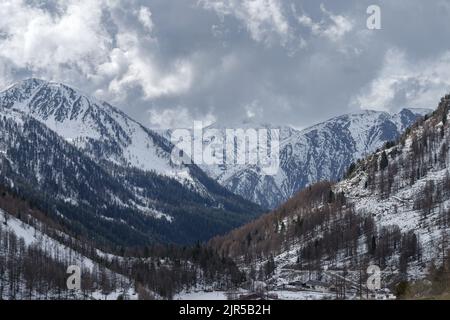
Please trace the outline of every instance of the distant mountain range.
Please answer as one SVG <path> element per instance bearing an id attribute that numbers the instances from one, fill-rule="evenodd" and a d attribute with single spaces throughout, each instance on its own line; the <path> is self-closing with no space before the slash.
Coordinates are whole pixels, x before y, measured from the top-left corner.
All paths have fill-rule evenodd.
<path id="1" fill-rule="evenodd" d="M 238 165 L 234 164 L 214 165 L 198 164 L 201 168 L 229 190 L 241 196 L 266 208 L 274 208 L 283 203 L 303 188 L 313 183 L 324 180 L 335 181 L 341 178 L 351 163 L 371 153 L 382 146 L 386 142 L 395 140 L 411 125 L 418 119 L 432 110 L 426 109 L 403 109 L 397 114 L 375 111 L 362 111 L 358 113 L 344 115 L 337 117 L 303 130 L 297 130 L 291 127 L 274 127 L 268 124 L 253 123 L 248 121 L 234 126 L 230 129 L 279 129 L 280 147 L 280 163 L 278 173 L 274 175 L 266 175 L 258 165 Z M 225 135 L 225 127 L 213 124 L 206 129 L 217 129 Z M 171 131 L 167 131 L 164 136 L 169 137 Z M 206 140 L 205 144 L 212 143 Z"/>

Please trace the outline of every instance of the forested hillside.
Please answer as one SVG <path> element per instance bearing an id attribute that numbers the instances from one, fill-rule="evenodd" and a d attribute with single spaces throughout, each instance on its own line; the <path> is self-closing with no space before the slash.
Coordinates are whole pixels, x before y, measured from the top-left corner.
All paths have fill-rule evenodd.
<path id="1" fill-rule="evenodd" d="M 411 285 L 430 277 L 434 279 L 433 284 L 441 284 L 439 289 L 426 287 L 427 292 L 447 290 L 450 283 L 446 275 L 449 268 L 450 196 L 449 152 L 450 132 L 449 121 L 450 95 L 441 100 L 436 112 L 420 120 L 395 141 L 386 143 L 382 149 L 350 166 L 345 179 L 335 184 L 323 182 L 307 187 L 278 209 L 235 231 L 224 237 L 218 237 L 211 241 L 211 245 L 227 256 L 232 257 L 247 269 L 249 275 L 262 279 L 276 287 L 290 281 L 303 278 L 301 274 L 307 272 L 324 281 L 333 282 L 337 280 L 321 274 L 327 270 L 335 270 L 350 275 L 346 276 L 355 281 L 362 281 L 358 271 L 366 270 L 369 265 L 378 265 L 383 272 L 383 283 L 395 290 L 402 284 L 399 295 L 406 294 L 405 283 Z"/>
<path id="2" fill-rule="evenodd" d="M 34 203 L 68 228 L 103 245 L 119 246 L 140 245 L 154 243 L 179 243 L 184 244 L 207 240 L 217 234 L 222 234 L 252 219 L 262 211 L 259 207 L 231 193 L 206 176 L 199 168 L 191 168 L 202 186 L 201 190 L 190 187 L 173 178 L 150 171 L 144 171 L 136 168 L 120 166 L 105 160 L 97 161 L 59 136 L 40 122 L 17 111 L 0 107 L 0 181 L 3 186 Z"/>
<path id="3" fill-rule="evenodd" d="M 4 189 L 0 188 L 0 299 L 171 299 L 177 292 L 193 288 L 205 289 L 210 288 L 225 290 L 233 288 L 242 281 L 244 276 L 231 259 L 220 257 L 215 251 L 200 244 L 190 247 L 159 245 L 151 245 L 138 248 L 122 248 L 109 253 L 96 247 L 94 243 L 66 229 L 47 214 L 29 203 Z M 82 276 L 81 291 L 69 290 L 66 283 L 68 276 L 67 271 L 68 265 L 76 265 L 82 268 Z"/>

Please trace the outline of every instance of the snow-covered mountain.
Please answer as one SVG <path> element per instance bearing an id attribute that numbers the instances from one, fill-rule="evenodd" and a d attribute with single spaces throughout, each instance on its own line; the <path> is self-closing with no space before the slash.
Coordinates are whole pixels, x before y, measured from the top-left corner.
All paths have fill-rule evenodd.
<path id="1" fill-rule="evenodd" d="M 320 291 L 342 298 L 370 298 L 387 298 L 389 288 L 398 295 L 413 298 L 425 295 L 439 295 L 447 292 L 450 288 L 448 259 L 450 255 L 450 153 L 449 145 L 450 133 L 450 94 L 442 99 L 436 111 L 419 120 L 392 143 L 386 144 L 379 150 L 362 159 L 348 170 L 343 180 L 337 183 L 319 182 L 304 189 L 273 212 L 232 232 L 226 237 L 214 239 L 210 244 L 226 255 L 232 256 L 252 279 L 263 278 L 268 290 L 282 293 L 287 290 L 301 293 L 318 284 L 307 284 L 311 279 L 320 284 Z M 384 292 L 370 286 L 367 280 L 373 268 L 381 270 L 379 274 Z M 346 118 L 340 118 L 347 123 Z"/>
<path id="2" fill-rule="evenodd" d="M 350 164 L 381 147 L 385 142 L 394 140 L 420 117 L 431 111 L 427 109 L 403 109 L 400 113 L 392 115 L 386 112 L 368 111 L 340 116 L 303 130 L 296 130 L 290 127 L 272 127 L 266 124 L 258 124 L 247 122 L 234 127 L 242 129 L 279 129 L 280 145 L 280 163 L 278 172 L 274 175 L 266 175 L 258 165 L 238 165 L 234 164 L 216 165 L 200 165 L 202 169 L 231 191 L 265 207 L 272 208 L 276 207 L 288 199 L 304 187 L 316 182 L 325 180 L 334 181 L 340 179 Z M 224 131 L 224 128 L 214 125 L 208 128 L 218 129 Z"/>
<path id="3" fill-rule="evenodd" d="M 171 143 L 164 138 L 142 126 L 108 104 L 91 99 L 64 85 L 31 79 L 12 86 L 0 94 L 0 183 L 43 207 L 68 227 L 89 238 L 118 245 L 157 242 L 188 243 L 206 239 L 229 230 L 251 219 L 261 211 L 258 206 L 245 200 L 222 187 L 195 165 L 173 166 L 170 161 Z"/>
<path id="4" fill-rule="evenodd" d="M 154 171 L 159 174 L 175 178 L 183 183 L 187 183 L 201 190 L 202 186 L 186 166 L 175 166 L 170 160 L 171 145 L 168 141 L 131 118 L 116 108 L 107 103 L 88 96 L 66 85 L 37 79 L 27 79 L 11 86 L 0 93 L 0 105 L 7 108 L 19 110 L 45 124 L 47 127 L 97 161 L 106 160 L 121 166 L 126 166 L 148 171 Z"/>

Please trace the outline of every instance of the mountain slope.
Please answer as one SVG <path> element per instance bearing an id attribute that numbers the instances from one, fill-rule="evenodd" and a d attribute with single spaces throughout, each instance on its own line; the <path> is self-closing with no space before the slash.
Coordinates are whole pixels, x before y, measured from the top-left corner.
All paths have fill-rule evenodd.
<path id="1" fill-rule="evenodd" d="M 33 224 L 25 223 L 1 209 L 0 210 L 0 267 L 2 271 L 0 278 L 0 299 L 29 300 L 58 299 L 84 299 L 115 300 L 120 296 L 132 299 L 138 299 L 137 293 L 133 289 L 133 282 L 128 278 L 107 268 L 100 260 L 108 255 L 98 250 L 91 250 L 99 260 L 89 258 L 86 254 L 87 250 L 82 253 L 75 250 L 67 244 L 51 238 L 40 230 L 49 230 L 49 225 L 45 226 L 31 218 L 27 220 Z M 68 265 L 79 265 L 83 279 L 82 291 L 68 290 L 66 282 Z M 69 238 L 66 234 L 61 233 L 72 245 L 77 241 Z"/>
<path id="2" fill-rule="evenodd" d="M 165 242 L 188 243 L 205 240 L 217 234 L 221 234 L 255 217 L 260 211 L 259 207 L 231 193 L 208 177 L 196 166 L 186 166 L 173 169 L 178 173 L 185 172 L 183 181 L 171 175 L 159 174 L 155 171 L 145 171 L 129 166 L 123 166 L 95 156 L 90 150 L 79 146 L 71 140 L 64 139 L 41 122 L 13 107 L 25 108 L 21 104 L 29 93 L 35 91 L 32 86 L 23 92 L 14 86 L 12 91 L 19 102 L 11 103 L 11 91 L 7 90 L 5 95 L 9 97 L 4 107 L 0 105 L 0 176 L 2 184 L 6 186 L 45 209 L 69 228 L 88 238 L 104 243 L 119 245 L 147 244 L 153 242 Z M 56 105 L 54 99 L 49 99 L 50 108 L 43 102 L 39 104 L 41 110 L 49 110 L 50 114 L 54 115 L 53 109 Z M 155 134 L 157 144 L 171 147 L 170 143 Z M 105 132 L 105 141 L 110 136 Z M 104 143 L 101 135 L 99 144 Z"/>
<path id="3" fill-rule="evenodd" d="M 109 104 L 87 96 L 72 88 L 63 84 L 36 79 L 27 79 L 11 86 L 0 93 L 0 105 L 6 108 L 18 110 L 45 124 L 47 127 L 97 161 L 105 160 L 124 167 L 131 167 L 147 171 L 154 171 L 159 174 L 175 178 L 193 188 L 203 189 L 187 166 L 174 166 L 170 160 L 171 143 L 156 133 L 146 128 Z"/>
<path id="4" fill-rule="evenodd" d="M 91 241 L 76 234 L 66 228 L 44 211 L 38 209 L 22 197 L 17 196 L 0 186 L 0 299 L 5 300 L 90 299 L 171 299 L 175 293 L 189 287 L 197 287 L 201 288 L 218 287 L 225 289 L 240 281 L 242 275 L 232 260 L 220 256 L 215 252 L 199 244 L 191 247 L 158 244 L 142 247 L 133 247 L 104 250 Z M 69 277 L 68 266 L 78 266 L 81 272 L 81 290 L 69 289 L 67 283 Z"/>
<path id="5" fill-rule="evenodd" d="M 347 292 L 347 297 L 362 295 L 360 282 L 365 283 L 367 276 L 365 272 L 370 264 L 382 269 L 382 286 L 393 288 L 403 281 L 416 281 L 427 278 L 430 273 L 433 281 L 424 283 L 425 290 L 437 290 L 435 286 L 439 282 L 441 290 L 450 290 L 450 279 L 444 277 L 449 268 L 450 244 L 450 166 L 449 151 L 450 131 L 449 122 L 450 96 L 444 97 L 434 113 L 417 122 L 393 143 L 388 143 L 379 151 L 358 162 L 347 174 L 345 179 L 336 184 L 321 182 L 306 188 L 275 211 L 251 223 L 232 232 L 228 236 L 214 239 L 210 244 L 226 255 L 234 257 L 249 274 L 262 274 L 267 284 L 276 290 L 292 283 L 303 283 L 309 279 L 319 280 L 329 285 L 340 285 L 337 295 Z"/>
<path id="6" fill-rule="evenodd" d="M 304 187 L 316 182 L 326 180 L 335 181 L 341 178 L 350 164 L 360 158 L 374 151 L 388 141 L 392 141 L 399 137 L 402 132 L 419 118 L 431 110 L 413 109 L 403 109 L 400 113 L 392 115 L 386 112 L 366 111 L 359 113 L 340 116 L 301 131 L 288 127 L 279 127 L 280 133 L 280 169 L 276 175 L 264 175 L 260 167 L 256 165 L 245 165 L 227 164 L 219 166 L 201 165 L 202 169 L 231 191 L 249 200 L 260 204 L 264 207 L 275 208 Z M 270 129 L 270 125 L 253 124 L 249 122 L 236 127 L 241 128 Z M 212 129 L 224 129 L 212 125 Z"/>

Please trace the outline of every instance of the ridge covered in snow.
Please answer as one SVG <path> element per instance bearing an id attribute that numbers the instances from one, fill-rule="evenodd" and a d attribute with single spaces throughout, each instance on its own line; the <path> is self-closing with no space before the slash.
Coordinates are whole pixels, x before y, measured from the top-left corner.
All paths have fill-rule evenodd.
<path id="1" fill-rule="evenodd" d="M 274 208 L 281 204 L 307 185 L 324 180 L 335 181 L 340 179 L 350 164 L 374 151 L 388 141 L 393 141 L 419 118 L 431 111 L 427 109 L 403 109 L 397 114 L 368 110 L 336 117 L 324 122 L 302 130 L 297 130 L 287 126 L 275 127 L 265 124 L 244 123 L 236 126 L 236 128 L 245 129 L 251 128 L 256 129 L 279 129 L 280 135 L 280 167 L 276 175 L 265 175 L 259 166 L 255 165 L 228 164 L 222 165 L 201 165 L 202 169 L 231 191 L 265 207 Z M 213 125 L 209 128 L 224 130 L 220 125 Z"/>
<path id="2" fill-rule="evenodd" d="M 165 138 L 147 129 L 124 114 L 106 103 L 91 99 L 64 85 L 33 79 L 13 85 L 0 94 L 0 183 L 25 195 L 40 204 L 48 206 L 52 214 L 64 219 L 69 227 L 82 227 L 88 236 L 117 244 L 146 243 L 150 241 L 188 243 L 204 240 L 238 226 L 259 214 L 261 210 L 258 206 L 232 193 L 207 176 L 201 169 L 194 165 L 172 165 L 170 156 L 173 145 Z M 192 225 L 207 227 L 197 230 Z M 96 228 L 102 224 L 102 233 Z M 121 230 L 116 235 L 114 229 Z"/>
<path id="3" fill-rule="evenodd" d="M 98 160 L 107 160 L 119 165 L 133 167 L 143 170 L 154 171 L 160 174 L 178 178 L 182 181 L 189 175 L 188 169 L 174 166 L 170 160 L 170 152 L 172 147 L 169 142 L 131 118 L 121 111 L 107 103 L 88 96 L 64 84 L 35 79 L 28 79 L 11 86 L 0 94 L 0 105 L 8 108 L 20 110 L 41 122 L 69 142 Z"/>

